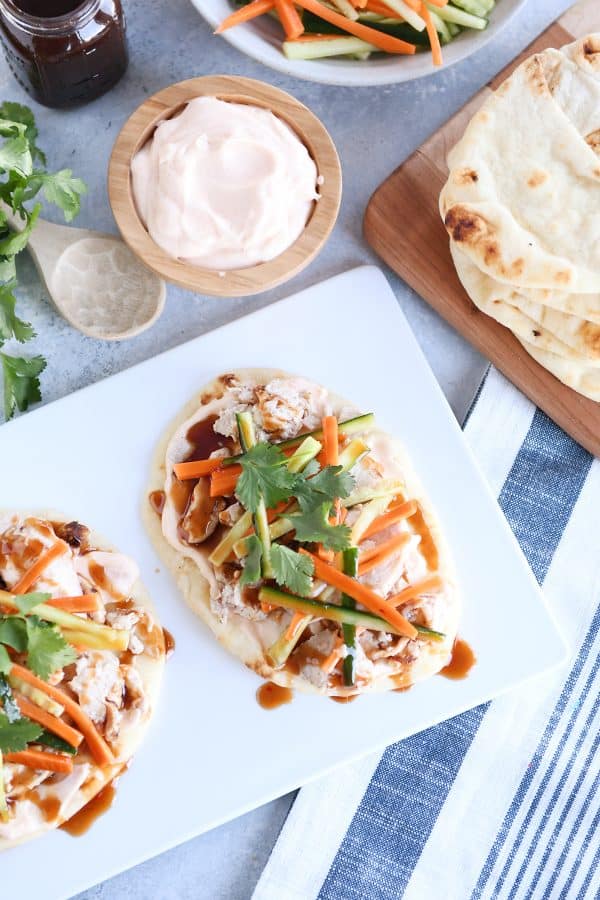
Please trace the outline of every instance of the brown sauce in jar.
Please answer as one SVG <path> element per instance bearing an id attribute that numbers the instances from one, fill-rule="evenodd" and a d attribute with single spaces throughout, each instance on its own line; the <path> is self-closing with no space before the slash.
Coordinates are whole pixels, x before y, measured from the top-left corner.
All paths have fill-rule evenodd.
<path id="1" fill-rule="evenodd" d="M 448 665 L 441 670 L 439 674 L 447 678 L 454 680 L 459 680 L 466 677 L 476 662 L 476 657 L 470 645 L 464 640 L 457 638 L 453 647 L 451 659 Z"/>
<path id="2" fill-rule="evenodd" d="M 109 90 L 124 74 L 128 62 L 123 14 L 121 0 L 0 0 L 0 36 L 8 64 L 19 83 L 40 103 L 53 107 L 66 107 L 90 101 Z"/>
<path id="3" fill-rule="evenodd" d="M 87 832 L 99 817 L 110 809 L 114 801 L 116 794 L 116 786 L 115 781 L 111 781 L 71 818 L 62 824 L 60 828 L 72 836 L 77 837 L 81 836 Z"/>
<path id="4" fill-rule="evenodd" d="M 272 710 L 290 702 L 293 698 L 293 691 L 289 688 L 280 686 L 271 682 L 266 682 L 256 691 L 256 697 L 259 704 L 264 710 Z"/>

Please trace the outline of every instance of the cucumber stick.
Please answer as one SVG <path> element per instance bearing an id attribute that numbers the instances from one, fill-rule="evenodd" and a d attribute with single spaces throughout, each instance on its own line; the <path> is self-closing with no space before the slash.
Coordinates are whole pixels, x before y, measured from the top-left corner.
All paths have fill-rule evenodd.
<path id="1" fill-rule="evenodd" d="M 330 39 L 325 40 L 320 37 L 312 41 L 307 39 L 300 41 L 283 41 L 283 54 L 290 60 L 308 60 L 329 57 L 350 55 L 365 52 L 377 52 L 377 48 L 357 37 L 348 37 L 332 35 Z"/>
<path id="2" fill-rule="evenodd" d="M 259 595 L 260 601 L 309 614 L 316 618 L 324 618 L 329 620 L 367 628 L 372 630 L 396 634 L 402 634 L 395 627 L 378 616 L 357 610 L 342 607 L 292 595 L 271 587 L 266 586 L 261 588 Z M 413 623 L 420 636 L 433 640 L 440 641 L 444 639 L 444 634 L 420 625 Z"/>
<path id="3" fill-rule="evenodd" d="M 271 542 L 266 506 L 262 497 L 258 503 L 253 517 L 255 532 L 258 537 L 262 547 L 262 575 L 266 580 L 274 576 L 270 558 Z M 243 412 L 236 415 L 240 444 L 244 453 L 250 450 L 256 443 L 256 437 L 253 419 L 250 412 Z"/>
<path id="4" fill-rule="evenodd" d="M 350 686 L 355 684 L 356 654 L 356 626 L 348 623 L 342 623 L 343 640 L 346 647 L 346 655 L 343 662 L 343 672 L 344 684 Z M 358 577 L 358 547 L 352 547 L 343 551 L 343 572 L 347 575 L 354 578 Z M 342 593 L 341 598 L 341 603 L 343 607 L 350 609 L 356 609 L 356 601 L 346 594 Z"/>

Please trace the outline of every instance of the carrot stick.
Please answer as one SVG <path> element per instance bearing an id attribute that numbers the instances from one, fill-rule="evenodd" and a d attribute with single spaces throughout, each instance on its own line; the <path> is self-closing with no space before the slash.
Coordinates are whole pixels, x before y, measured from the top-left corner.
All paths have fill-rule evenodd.
<path id="1" fill-rule="evenodd" d="M 98 594 L 85 594 L 80 596 L 53 598 L 45 601 L 45 605 L 50 606 L 72 613 L 90 613 L 99 611 L 102 605 Z"/>
<path id="2" fill-rule="evenodd" d="M 210 497 L 225 496 L 230 495 L 234 493 L 238 478 L 242 470 L 240 465 L 235 465 L 227 468 L 214 471 L 211 476 L 210 493 Z"/>
<path id="3" fill-rule="evenodd" d="M 83 734 L 70 726 L 59 718 L 49 713 L 32 703 L 26 697 L 18 696 L 16 700 L 20 710 L 23 715 L 43 726 L 47 730 L 52 732 L 62 738 L 74 747 L 78 747 L 81 743 L 83 739 Z"/>
<path id="4" fill-rule="evenodd" d="M 411 516 L 417 511 L 418 506 L 415 500 L 409 500 L 391 508 L 382 515 L 376 518 L 366 530 L 361 537 L 361 541 L 366 539 Z"/>
<path id="5" fill-rule="evenodd" d="M 421 2 L 420 14 L 426 23 L 426 27 L 431 46 L 432 57 L 434 65 L 439 67 L 443 65 L 443 59 L 439 37 L 435 26 L 428 8 L 424 2 Z"/>
<path id="6" fill-rule="evenodd" d="M 254 1 L 237 10 L 224 19 L 214 32 L 215 34 L 219 34 L 232 27 L 251 20 L 270 11 L 274 5 L 273 0 L 252 0 Z"/>
<path id="7" fill-rule="evenodd" d="M 366 4 L 366 10 L 371 12 L 391 18 L 398 18 L 398 14 L 379 0 L 369 0 Z"/>
<path id="8" fill-rule="evenodd" d="M 429 3 L 439 8 L 442 8 L 446 6 L 448 2 L 448 0 L 428 0 Z M 404 1 L 407 2 L 407 0 Z"/>
<path id="9" fill-rule="evenodd" d="M 30 768 L 67 774 L 71 773 L 73 769 L 73 763 L 71 758 L 66 756 L 44 751 L 30 749 L 24 751 L 12 753 L 8 753 L 3 756 L 6 761 L 30 767 Z"/>
<path id="10" fill-rule="evenodd" d="M 414 45 L 378 31 L 372 28 L 350 20 L 344 16 L 329 9 L 316 0 L 296 0 L 297 4 L 322 19 L 360 38 L 386 52 L 397 54 L 414 54 L 417 49 Z"/>
<path id="11" fill-rule="evenodd" d="M 302 620 L 306 617 L 306 613 L 296 611 L 293 615 L 291 620 L 286 630 L 284 638 L 286 641 L 290 641 L 294 638 L 296 630 Z"/>
<path id="12" fill-rule="evenodd" d="M 94 760 L 100 765 L 107 765 L 114 762 L 113 754 L 93 723 L 78 704 L 62 691 L 50 685 L 34 675 L 27 669 L 14 663 L 10 671 L 26 682 L 42 691 L 62 705 L 69 716 L 75 723 L 83 734 Z"/>
<path id="13" fill-rule="evenodd" d="M 370 571 L 395 553 L 408 543 L 412 535 L 408 532 L 403 532 L 369 550 L 363 552 L 360 557 L 358 571 L 359 577 Z"/>
<path id="14" fill-rule="evenodd" d="M 300 17 L 291 0 L 274 0 L 276 11 L 288 40 L 293 40 L 299 37 L 305 30 Z"/>
<path id="15" fill-rule="evenodd" d="M 53 560 L 67 551 L 68 545 L 62 541 L 57 541 L 40 556 L 36 562 L 22 577 L 12 589 L 11 593 L 17 595 L 26 593 L 40 577 Z"/>
<path id="16" fill-rule="evenodd" d="M 407 6 L 417 13 L 420 13 L 421 0 L 404 0 Z"/>
<path id="17" fill-rule="evenodd" d="M 208 475 L 222 467 L 223 462 L 223 458 L 211 458 L 213 459 L 196 460 L 174 464 L 173 470 L 176 477 L 180 480 L 185 480 L 196 479 Z"/>
<path id="18" fill-rule="evenodd" d="M 336 416 L 324 416 L 322 422 L 323 438 L 326 464 L 334 466 L 339 464 L 339 441 L 338 422 Z"/>
<path id="19" fill-rule="evenodd" d="M 395 627 L 404 635 L 412 639 L 417 637 L 418 631 L 400 613 L 383 598 L 371 589 L 319 559 L 316 555 L 301 548 L 300 552 L 312 558 L 316 576 L 354 599 L 372 612 L 380 616 Z"/>
<path id="20" fill-rule="evenodd" d="M 338 640 L 330 654 L 320 664 L 320 669 L 328 674 L 334 669 L 342 654 L 343 641 Z"/>
<path id="21" fill-rule="evenodd" d="M 395 607 L 402 605 L 409 601 L 419 597 L 423 594 L 436 592 L 443 588 L 443 581 L 439 575 L 433 575 L 426 578 L 407 587 L 397 594 L 389 598 L 388 602 Z"/>

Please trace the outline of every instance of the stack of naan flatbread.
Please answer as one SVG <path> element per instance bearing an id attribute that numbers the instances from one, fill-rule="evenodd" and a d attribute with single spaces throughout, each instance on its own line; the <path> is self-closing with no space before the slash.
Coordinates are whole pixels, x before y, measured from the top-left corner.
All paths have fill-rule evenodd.
<path id="1" fill-rule="evenodd" d="M 440 210 L 451 240 L 451 252 L 462 284 L 477 307 L 509 328 L 528 352 L 560 380 L 592 400 L 600 401 L 600 34 L 594 34 L 559 50 L 549 49 L 526 60 L 483 105 L 448 158 L 450 174 L 440 198 Z"/>

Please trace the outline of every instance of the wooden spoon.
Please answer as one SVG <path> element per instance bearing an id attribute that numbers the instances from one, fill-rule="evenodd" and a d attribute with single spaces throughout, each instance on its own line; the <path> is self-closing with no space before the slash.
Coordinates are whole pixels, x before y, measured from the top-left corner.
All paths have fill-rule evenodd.
<path id="1" fill-rule="evenodd" d="M 120 340 L 135 336 L 149 327 L 163 311 L 166 295 L 165 282 L 143 265 L 118 237 L 101 232 L 58 225 L 38 219 L 27 246 L 49 296 L 59 313 L 76 329 L 89 336 L 106 340 Z M 18 231 L 23 231 L 25 221 L 3 204 L 3 209 L 11 226 Z"/>

